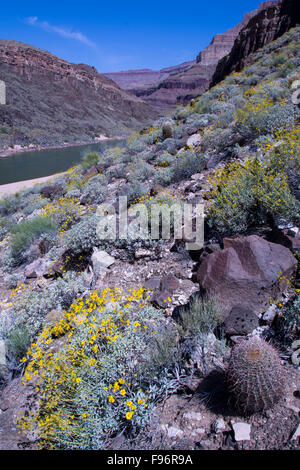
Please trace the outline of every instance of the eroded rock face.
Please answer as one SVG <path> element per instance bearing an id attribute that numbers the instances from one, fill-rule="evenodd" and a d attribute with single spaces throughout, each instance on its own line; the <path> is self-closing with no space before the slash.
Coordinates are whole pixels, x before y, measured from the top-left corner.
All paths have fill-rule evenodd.
<path id="1" fill-rule="evenodd" d="M 72 64 L 55 56 L 48 52 L 20 42 L 7 40 L 0 40 L 0 78 L 6 83 L 7 95 L 7 106 L 0 109 L 0 124 L 16 128 L 14 141 L 6 144 L 27 144 L 32 143 L 46 145 L 61 143 L 74 140 L 91 141 L 94 137 L 108 132 L 112 135 L 122 135 L 126 129 L 133 129 L 142 123 L 146 124 L 158 116 L 154 110 L 138 98 L 120 89 L 118 85 L 92 67 L 84 64 Z M 30 132 L 32 128 L 36 130 L 36 142 L 30 142 Z M 57 112 L 59 108 L 59 119 L 57 119 Z"/>
<path id="2" fill-rule="evenodd" d="M 289 249 L 278 244 L 271 243 L 256 235 L 252 235 L 247 237 L 224 239 L 224 249 L 208 255 L 200 266 L 197 276 L 201 288 L 207 291 L 208 295 L 220 298 L 224 307 L 223 315 L 226 319 L 233 308 L 239 305 L 247 308 L 257 315 L 266 309 L 271 299 L 276 300 L 283 291 L 286 285 L 286 280 L 291 277 L 297 265 L 297 261 Z"/>
<path id="3" fill-rule="evenodd" d="M 269 1 L 263 3 L 255 10 L 246 14 L 241 22 L 233 28 L 221 34 L 215 35 L 209 45 L 202 51 L 198 55 L 196 60 L 158 71 L 146 70 L 137 70 L 106 74 L 110 78 L 114 80 L 123 88 L 130 91 L 148 103 L 160 112 L 165 113 L 176 106 L 177 103 L 187 104 L 189 100 L 200 95 L 205 92 L 208 88 L 217 66 L 220 59 L 229 54 L 239 33 L 249 21 L 253 17 L 260 11 L 274 3 Z"/>
<path id="4" fill-rule="evenodd" d="M 267 44 L 281 36 L 291 28 L 300 23 L 300 15 L 299 0 L 279 0 L 274 2 L 265 2 L 270 4 L 265 8 L 257 13 L 240 32 L 230 53 L 220 61 L 213 76 L 211 85 L 213 86 L 220 82 L 228 75 L 234 71 L 240 71 L 247 63 L 247 57 Z"/>

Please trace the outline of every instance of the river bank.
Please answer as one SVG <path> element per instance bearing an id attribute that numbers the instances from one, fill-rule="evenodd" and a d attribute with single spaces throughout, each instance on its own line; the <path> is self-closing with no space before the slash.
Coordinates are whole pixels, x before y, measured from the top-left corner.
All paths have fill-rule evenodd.
<path id="1" fill-rule="evenodd" d="M 6 195 L 11 195 L 23 190 L 33 187 L 35 184 L 47 182 L 51 182 L 52 179 L 57 176 L 64 173 L 59 173 L 53 175 L 29 180 L 12 183 L 1 185 L 0 186 L 0 199 L 4 197 Z"/>
<path id="2" fill-rule="evenodd" d="M 85 145 L 95 144 L 106 141 L 119 140 L 126 139 L 126 136 L 107 137 L 102 135 L 90 141 L 74 143 L 67 143 L 59 145 L 49 146 L 43 146 L 30 144 L 29 146 L 23 147 L 19 145 L 15 145 L 13 148 L 9 148 L 4 150 L 0 150 L 0 158 L 4 157 L 3 158 L 22 153 L 45 150 L 52 150 Z"/>

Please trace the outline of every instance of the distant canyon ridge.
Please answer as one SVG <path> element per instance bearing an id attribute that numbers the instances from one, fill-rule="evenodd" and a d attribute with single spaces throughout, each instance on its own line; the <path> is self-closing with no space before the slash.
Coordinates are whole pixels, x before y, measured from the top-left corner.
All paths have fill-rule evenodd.
<path id="1" fill-rule="evenodd" d="M 186 104 L 193 98 L 203 94 L 209 87 L 218 83 L 233 71 L 238 71 L 245 66 L 251 54 L 280 36 L 300 22 L 299 0 L 278 0 L 263 2 L 256 10 L 246 14 L 241 23 L 224 33 L 215 35 L 209 46 L 199 53 L 195 60 L 157 71 L 147 70 L 132 70 L 115 73 L 101 74 L 93 67 L 83 64 L 72 64 L 48 52 L 27 44 L 15 41 L 0 39 L 0 78 L 6 85 L 6 104 L 0 104 L 0 152 L 14 152 L 17 146 L 22 148 L 30 145 L 44 147 L 95 141 L 102 136 L 125 136 L 133 130 L 139 130 L 152 124 L 158 117 L 166 114 L 178 104 Z"/>
<path id="2" fill-rule="evenodd" d="M 207 90 L 212 82 L 217 83 L 235 68 L 243 63 L 243 58 L 285 32 L 291 27 L 297 24 L 296 18 L 299 14 L 299 0 L 279 0 L 263 2 L 256 10 L 245 14 L 241 23 L 223 33 L 215 35 L 208 47 L 199 53 L 194 61 L 186 62 L 179 65 L 155 71 L 147 69 L 105 73 L 106 76 L 114 81 L 122 88 L 147 102 L 161 114 L 165 114 L 179 104 L 187 104 L 191 99 L 200 95 Z"/>

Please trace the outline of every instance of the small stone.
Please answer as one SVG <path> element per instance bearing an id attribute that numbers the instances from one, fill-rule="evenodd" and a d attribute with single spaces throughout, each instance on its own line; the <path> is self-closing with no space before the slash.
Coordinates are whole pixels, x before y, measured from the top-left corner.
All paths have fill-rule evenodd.
<path id="1" fill-rule="evenodd" d="M 215 420 L 212 425 L 212 430 L 217 434 L 222 432 L 225 431 L 226 427 L 226 424 L 223 418 L 219 418 Z"/>
<path id="2" fill-rule="evenodd" d="M 276 304 L 274 304 L 270 306 L 264 314 L 263 313 L 262 319 L 268 323 L 271 324 L 275 318 L 277 314 L 277 308 Z"/>
<path id="3" fill-rule="evenodd" d="M 241 422 L 237 422 L 239 423 L 231 423 L 234 433 L 234 435 L 235 441 L 239 442 L 240 441 L 245 441 L 250 440 L 251 425 L 247 423 Z"/>
<path id="4" fill-rule="evenodd" d="M 142 249 L 143 248 L 136 250 L 135 253 L 135 258 L 138 259 L 148 257 L 150 257 L 152 253 L 150 250 Z"/>
<path id="5" fill-rule="evenodd" d="M 300 424 L 299 424 L 291 439 L 292 441 L 295 440 L 300 437 Z"/>
<path id="6" fill-rule="evenodd" d="M 289 404 L 289 405 L 286 406 L 287 408 L 291 410 L 292 410 L 297 416 L 299 412 L 300 414 L 300 408 L 297 407 Z"/>
<path id="7" fill-rule="evenodd" d="M 101 268 L 107 268 L 113 264 L 114 264 L 115 260 L 116 259 L 111 256 L 107 253 L 107 252 L 99 250 L 99 251 L 96 249 L 93 254 L 91 258 L 92 265 L 95 272 L 99 272 Z"/>
<path id="8" fill-rule="evenodd" d="M 192 134 L 187 140 L 187 145 L 190 146 L 199 145 L 201 142 L 202 138 L 200 134 Z"/>
<path id="9" fill-rule="evenodd" d="M 0 367 L 2 366 L 6 366 L 6 351 L 5 344 L 4 340 L 0 340 Z"/>
<path id="10" fill-rule="evenodd" d="M 202 414 L 198 412 L 191 411 L 189 412 L 184 413 L 183 418 L 184 418 L 190 421 L 201 421 L 202 419 Z"/>
<path id="11" fill-rule="evenodd" d="M 150 290 L 159 289 L 161 284 L 160 278 L 158 276 L 154 276 L 150 278 L 145 282 L 145 288 Z"/>
<path id="12" fill-rule="evenodd" d="M 183 431 L 178 428 L 174 427 L 175 426 L 171 426 L 167 428 L 167 434 L 169 438 L 173 438 L 180 437 L 183 435 Z"/>

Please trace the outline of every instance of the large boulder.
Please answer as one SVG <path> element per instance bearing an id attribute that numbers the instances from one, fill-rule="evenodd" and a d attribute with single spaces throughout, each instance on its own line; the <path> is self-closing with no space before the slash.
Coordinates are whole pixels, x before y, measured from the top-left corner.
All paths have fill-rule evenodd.
<path id="1" fill-rule="evenodd" d="M 224 249 L 209 254 L 200 266 L 197 276 L 201 288 L 205 290 L 209 296 L 217 297 L 222 302 L 224 318 L 227 318 L 234 307 L 239 306 L 246 307 L 257 315 L 266 310 L 271 300 L 275 301 L 282 293 L 286 285 L 285 279 L 289 279 L 294 272 L 297 265 L 297 261 L 288 248 L 275 243 L 271 243 L 256 235 L 230 239 L 224 239 Z"/>

